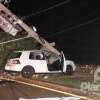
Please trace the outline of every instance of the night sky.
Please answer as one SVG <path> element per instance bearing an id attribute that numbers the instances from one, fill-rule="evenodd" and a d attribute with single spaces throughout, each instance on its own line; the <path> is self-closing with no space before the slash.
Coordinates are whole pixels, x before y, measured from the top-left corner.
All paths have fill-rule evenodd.
<path id="1" fill-rule="evenodd" d="M 63 50 L 67 58 L 74 60 L 76 63 L 93 64 L 100 64 L 100 17 L 100 7 L 99 0 L 69 0 L 69 3 L 64 4 L 51 10 L 35 15 L 28 17 L 25 18 L 24 21 L 31 26 L 34 25 L 37 27 L 38 31 L 39 34 L 49 41 L 55 41 L 59 50 Z M 23 17 L 32 14 L 30 13 L 35 13 L 47 8 L 51 7 L 55 5 L 64 1 L 66 0 L 11 0 L 13 1 L 9 4 L 9 8 L 20 17 L 23 18 Z"/>

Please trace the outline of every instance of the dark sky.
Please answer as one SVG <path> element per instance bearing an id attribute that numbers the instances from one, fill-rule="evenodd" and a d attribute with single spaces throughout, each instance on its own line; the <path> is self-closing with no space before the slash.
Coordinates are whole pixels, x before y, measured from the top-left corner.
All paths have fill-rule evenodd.
<path id="1" fill-rule="evenodd" d="M 23 20 L 30 25 L 35 25 L 37 28 L 40 35 L 44 37 L 48 40 L 51 40 L 56 42 L 58 48 L 59 46 L 60 50 L 63 50 L 66 56 L 67 57 L 74 60 L 78 63 L 85 63 L 94 64 L 99 63 L 100 65 L 100 18 L 99 20 L 100 14 L 100 9 L 99 0 L 70 0 L 70 2 L 63 5 L 39 14 L 33 16 L 27 17 L 27 18 Z M 36 12 L 53 6 L 57 4 L 58 3 L 65 1 L 66 0 L 12 0 L 12 2 L 10 4 L 10 9 L 19 16 L 21 17 L 29 15 L 32 13 L 36 13 Z"/>

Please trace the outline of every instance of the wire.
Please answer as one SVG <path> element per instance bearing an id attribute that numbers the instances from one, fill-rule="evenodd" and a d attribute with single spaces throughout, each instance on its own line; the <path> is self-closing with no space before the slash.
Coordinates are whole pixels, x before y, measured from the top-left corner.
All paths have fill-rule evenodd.
<path id="1" fill-rule="evenodd" d="M 100 18 L 95 18 L 93 19 L 81 24 L 68 28 L 62 30 L 57 32 L 54 34 L 47 36 L 46 38 L 52 37 L 56 35 L 59 35 L 63 33 L 64 34 L 63 32 L 68 31 L 69 31 L 82 27 L 82 26 L 90 24 L 96 21 L 99 21 L 100 19 Z"/>
<path id="2" fill-rule="evenodd" d="M 24 38 L 20 38 L 16 39 L 3 42 L 0 43 L 0 45 L 9 43 L 14 42 L 25 39 L 30 38 L 28 37 L 22 37 Z"/>
<path id="3" fill-rule="evenodd" d="M 72 1 L 73 0 L 67 0 L 62 2 L 61 2 L 57 4 L 55 4 L 55 5 L 45 9 L 38 11 L 34 13 L 34 12 L 29 15 L 22 17 L 23 20 L 28 18 L 32 16 L 33 16 L 46 12 L 55 8 L 63 5 L 68 3 Z"/>

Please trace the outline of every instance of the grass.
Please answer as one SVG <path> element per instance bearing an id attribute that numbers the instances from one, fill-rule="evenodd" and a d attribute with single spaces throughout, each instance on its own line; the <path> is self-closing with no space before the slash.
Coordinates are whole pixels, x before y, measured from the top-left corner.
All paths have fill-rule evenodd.
<path id="1" fill-rule="evenodd" d="M 59 76 L 61 75 L 55 75 L 53 76 L 49 76 L 47 80 L 51 82 L 58 83 L 59 84 L 66 85 L 72 87 L 77 87 L 77 89 L 79 85 L 77 85 L 81 83 L 81 81 L 80 80 L 72 79 L 68 78 L 67 76 L 63 75 Z"/>
<path id="2" fill-rule="evenodd" d="M 70 77 L 70 76 L 63 74 L 53 74 L 51 75 L 51 74 L 46 76 L 49 77 L 45 79 L 45 77 L 40 77 L 40 79 L 46 81 L 54 83 L 59 84 L 66 86 L 80 89 L 80 86 L 82 82 L 86 82 L 87 84 L 90 83 L 91 84 L 100 85 L 100 82 L 99 82 L 95 84 L 96 83 L 93 83 L 93 80 L 85 80 L 84 78 L 84 80 Z M 99 90 L 100 90 L 100 86 L 99 86 Z"/>
<path id="3" fill-rule="evenodd" d="M 71 79 L 69 76 L 61 74 L 53 74 L 51 75 L 51 74 L 46 76 L 49 77 L 45 79 L 45 77 L 40 78 L 42 77 L 39 78 L 42 80 L 47 81 L 59 84 L 67 86 L 79 88 L 79 84 L 82 84 L 80 83 L 84 81 L 76 79 Z"/>

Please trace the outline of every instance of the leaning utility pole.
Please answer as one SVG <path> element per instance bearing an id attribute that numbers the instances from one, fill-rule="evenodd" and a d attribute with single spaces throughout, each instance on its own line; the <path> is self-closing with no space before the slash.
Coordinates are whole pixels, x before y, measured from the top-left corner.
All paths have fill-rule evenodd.
<path id="1" fill-rule="evenodd" d="M 1 29 L 10 34 L 14 36 L 19 32 L 22 30 L 25 30 L 28 34 L 27 38 L 28 37 L 32 37 L 45 48 L 50 51 L 58 55 L 60 55 L 60 52 L 52 46 L 51 47 L 50 43 L 48 43 L 45 39 L 41 37 L 35 32 L 25 23 L 15 15 L 1 3 L 0 4 L 0 25 Z"/>

